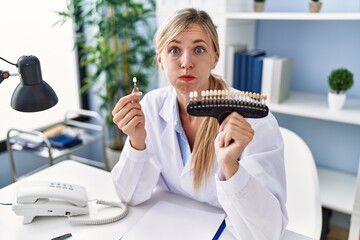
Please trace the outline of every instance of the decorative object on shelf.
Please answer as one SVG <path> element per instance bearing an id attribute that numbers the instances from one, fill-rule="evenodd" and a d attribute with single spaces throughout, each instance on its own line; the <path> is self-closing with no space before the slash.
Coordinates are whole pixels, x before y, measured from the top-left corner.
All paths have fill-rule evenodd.
<path id="1" fill-rule="evenodd" d="M 318 0 L 309 0 L 309 11 L 312 13 L 316 13 L 320 12 L 322 6 L 322 2 Z"/>
<path id="2" fill-rule="evenodd" d="M 132 82 L 133 77 L 137 76 L 137 84 L 145 91 L 149 80 L 155 70 L 155 62 L 154 60 L 155 52 L 152 41 L 155 30 L 155 0 L 148 0 L 139 2 L 122 0 L 117 1 L 103 0 L 96 0 L 92 1 L 82 0 L 70 0 L 67 9 L 63 12 L 58 12 L 59 15 L 63 17 L 63 21 L 74 20 L 77 28 L 76 35 L 76 43 L 80 50 L 81 60 L 81 64 L 86 67 L 87 73 L 85 84 L 82 88 L 82 92 L 88 91 L 97 94 L 100 99 L 99 110 L 104 116 L 105 122 L 111 131 L 110 136 L 111 142 L 107 144 L 110 148 L 121 150 L 125 140 L 125 136 L 112 121 L 112 110 L 119 99 L 123 96 L 131 93 L 133 87 Z M 86 28 L 86 34 L 79 29 Z"/>
<path id="3" fill-rule="evenodd" d="M 26 112 L 36 112 L 45 110 L 50 108 L 56 105 L 58 101 L 56 94 L 54 91 L 42 78 L 40 63 L 39 59 L 35 56 L 29 55 L 31 56 L 23 56 L 19 58 L 16 64 L 10 62 L 5 59 L 0 57 L 0 59 L 12 65 L 16 66 L 19 70 L 19 74 L 11 74 L 7 71 L 0 70 L 0 83 L 11 76 L 20 76 L 21 81 L 16 88 L 12 96 L 11 103 L 11 107 L 17 111 Z"/>
<path id="4" fill-rule="evenodd" d="M 336 111 L 340 110 L 343 106 L 346 100 L 346 94 L 345 92 L 350 89 L 353 85 L 354 81 L 352 72 L 345 68 L 339 68 L 334 70 L 330 73 L 330 74 L 328 78 L 328 83 L 331 90 L 332 91 L 328 93 L 328 104 L 330 109 Z"/>
<path id="5" fill-rule="evenodd" d="M 254 9 L 254 11 L 257 12 L 263 12 L 264 10 L 265 0 L 254 0 L 254 5 L 253 3 Z"/>

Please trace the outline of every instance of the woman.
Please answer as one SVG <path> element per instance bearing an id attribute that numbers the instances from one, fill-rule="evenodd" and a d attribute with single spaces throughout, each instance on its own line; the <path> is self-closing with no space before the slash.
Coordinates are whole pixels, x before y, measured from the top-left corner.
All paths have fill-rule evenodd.
<path id="1" fill-rule="evenodd" d="M 287 215 L 285 207 L 286 189 L 283 155 L 283 144 L 277 122 L 271 113 L 263 119 L 245 119 L 236 112 L 231 113 L 219 126 L 215 118 L 190 116 L 186 110 L 190 92 L 211 89 L 227 89 L 226 82 L 210 73 L 216 65 L 220 56 L 217 32 L 211 19 L 206 12 L 188 8 L 177 11 L 159 28 L 155 37 L 157 63 L 163 71 L 171 86 L 154 90 L 145 95 L 140 103 L 141 93 L 134 93 L 120 99 L 113 110 L 113 120 L 122 131 L 129 136 L 119 161 L 111 172 L 118 195 L 122 201 L 135 205 L 150 199 L 154 187 L 159 186 L 168 191 L 222 208 L 227 214 L 227 226 L 238 239 L 279 239 L 284 231 L 287 223 Z"/>

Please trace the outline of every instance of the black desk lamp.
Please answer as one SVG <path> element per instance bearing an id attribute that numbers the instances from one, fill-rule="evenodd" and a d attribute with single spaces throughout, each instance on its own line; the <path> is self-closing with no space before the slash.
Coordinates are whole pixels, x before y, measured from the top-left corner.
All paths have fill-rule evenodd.
<path id="1" fill-rule="evenodd" d="M 23 112 L 35 112 L 45 110 L 50 108 L 57 104 L 58 99 L 54 91 L 42 78 L 41 70 L 40 66 L 40 62 L 38 58 L 34 56 L 23 56 L 18 59 L 17 64 L 12 63 L 0 57 L 0 59 L 12 65 L 16 66 L 19 70 L 19 74 L 11 74 L 7 71 L 0 70 L 0 83 L 5 79 L 11 76 L 19 75 L 21 80 L 19 84 L 16 88 L 12 96 L 11 103 L 11 107 L 16 110 Z"/>

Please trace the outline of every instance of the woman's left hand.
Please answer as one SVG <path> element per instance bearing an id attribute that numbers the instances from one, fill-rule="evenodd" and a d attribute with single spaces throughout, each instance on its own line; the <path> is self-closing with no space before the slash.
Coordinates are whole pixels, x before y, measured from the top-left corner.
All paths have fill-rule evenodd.
<path id="1" fill-rule="evenodd" d="M 226 179 L 231 178 L 237 171 L 239 167 L 238 159 L 242 152 L 252 139 L 254 135 L 254 131 L 251 126 L 241 115 L 236 112 L 232 112 L 229 116 L 228 115 L 222 123 L 219 128 L 219 132 L 215 140 L 215 150 L 217 158 L 218 163 Z"/>

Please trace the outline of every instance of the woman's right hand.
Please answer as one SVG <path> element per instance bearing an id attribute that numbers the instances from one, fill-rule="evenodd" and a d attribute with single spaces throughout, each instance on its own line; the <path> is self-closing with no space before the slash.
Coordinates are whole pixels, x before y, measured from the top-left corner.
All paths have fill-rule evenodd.
<path id="1" fill-rule="evenodd" d="M 144 113 L 141 108 L 140 102 L 140 98 L 142 94 L 141 92 L 136 92 L 123 97 L 117 102 L 112 112 L 113 117 L 113 121 L 123 132 L 129 136 L 130 142 L 132 147 L 138 150 L 142 150 L 145 149 L 146 130 L 145 129 L 145 118 Z"/>

